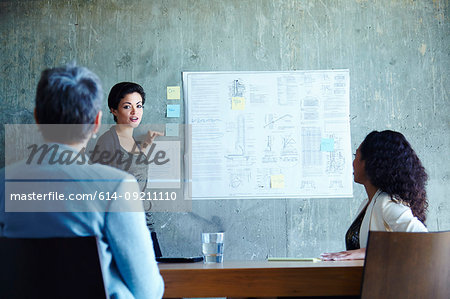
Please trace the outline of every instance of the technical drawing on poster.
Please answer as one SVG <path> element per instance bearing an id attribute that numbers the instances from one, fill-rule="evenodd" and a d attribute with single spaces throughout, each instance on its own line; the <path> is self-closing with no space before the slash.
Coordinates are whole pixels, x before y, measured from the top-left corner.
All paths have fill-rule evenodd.
<path id="1" fill-rule="evenodd" d="M 262 72 L 183 72 L 183 88 L 185 104 L 186 122 L 190 129 L 189 137 L 185 139 L 187 154 L 191 160 L 186 165 L 186 176 L 191 181 L 189 193 L 195 199 L 242 198 L 287 198 L 352 197 L 352 163 L 350 139 L 349 108 L 349 70 L 326 70 L 321 71 Z"/>

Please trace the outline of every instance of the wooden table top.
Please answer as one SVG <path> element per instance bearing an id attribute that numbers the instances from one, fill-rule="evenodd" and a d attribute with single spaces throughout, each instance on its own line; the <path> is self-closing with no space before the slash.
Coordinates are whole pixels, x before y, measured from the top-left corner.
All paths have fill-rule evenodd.
<path id="1" fill-rule="evenodd" d="M 214 263 L 204 264 L 203 262 L 189 263 L 158 263 L 159 270 L 184 270 L 207 269 L 243 269 L 266 268 L 319 268 L 323 267 L 327 268 L 340 267 L 363 267 L 364 261 L 362 260 L 356 260 L 352 261 L 320 261 L 316 262 L 292 261 L 225 261 L 222 263 Z"/>
<path id="2" fill-rule="evenodd" d="M 226 261 L 222 264 L 184 263 L 159 263 L 158 265 L 165 282 L 165 292 L 164 297 L 168 298 L 183 297 L 266 297 L 289 296 L 306 296 L 359 295 L 361 286 L 364 260 L 359 261 L 309 262 L 287 261 Z"/>

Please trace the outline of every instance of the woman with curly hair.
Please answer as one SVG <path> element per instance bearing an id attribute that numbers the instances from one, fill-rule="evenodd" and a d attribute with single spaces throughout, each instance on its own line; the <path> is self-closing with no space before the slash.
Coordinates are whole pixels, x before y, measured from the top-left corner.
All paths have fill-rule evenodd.
<path id="1" fill-rule="evenodd" d="M 387 130 L 382 132 L 374 131 L 368 134 L 357 150 L 353 164 L 355 182 L 364 185 L 368 197 L 360 206 L 357 217 L 351 225 L 346 234 L 346 251 L 334 253 L 325 253 L 321 255 L 323 260 L 335 260 L 364 259 L 369 230 L 378 231 L 419 232 L 427 232 L 425 225 L 427 205 L 427 197 L 425 187 L 428 177 L 421 162 L 409 143 L 402 134 L 394 131 Z"/>

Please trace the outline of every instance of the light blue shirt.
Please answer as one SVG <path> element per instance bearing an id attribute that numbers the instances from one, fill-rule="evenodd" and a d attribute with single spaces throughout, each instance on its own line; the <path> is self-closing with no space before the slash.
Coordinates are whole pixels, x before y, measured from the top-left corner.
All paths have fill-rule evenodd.
<path id="1" fill-rule="evenodd" d="M 46 202 L 46 204 L 57 207 L 58 212 L 5 212 L 5 201 L 10 199 L 10 193 L 15 192 L 29 193 L 33 191 L 37 193 L 56 192 L 64 194 L 92 194 L 102 192 L 108 192 L 121 196 L 139 191 L 138 185 L 133 176 L 112 167 L 98 164 L 89 165 L 88 163 L 63 165 L 59 163 L 51 165 L 48 154 L 40 164 L 34 161 L 30 164 L 20 162 L 0 171 L 0 237 L 17 238 L 42 238 L 55 237 L 98 236 L 100 258 L 105 285 L 111 298 L 161 298 L 164 290 L 164 284 L 155 260 L 151 237 L 146 226 L 142 203 L 138 201 L 133 202 L 122 200 L 99 201 L 98 198 L 91 202 L 70 201 Z M 59 144 L 58 154 L 74 152 L 73 148 Z M 87 208 L 90 212 L 77 212 L 81 207 Z M 135 210 L 137 212 L 111 212 L 125 210 Z M 19 204 L 28 204 L 32 201 L 23 201 Z M 36 188 L 36 179 L 40 187 Z M 35 205 L 42 202 L 34 201 Z M 68 212 L 60 212 L 62 209 Z"/>

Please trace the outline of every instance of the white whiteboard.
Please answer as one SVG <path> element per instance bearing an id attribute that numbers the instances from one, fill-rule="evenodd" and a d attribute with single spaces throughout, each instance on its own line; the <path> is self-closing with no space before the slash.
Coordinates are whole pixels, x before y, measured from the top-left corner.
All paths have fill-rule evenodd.
<path id="1" fill-rule="evenodd" d="M 195 199 L 242 198 L 279 198 L 352 197 L 352 160 L 350 140 L 349 109 L 349 70 L 326 70 L 322 71 L 259 72 L 183 72 L 183 87 L 186 117 L 190 135 L 186 140 L 186 154 L 191 159 L 186 168 L 186 176 L 190 181 L 188 193 Z"/>

